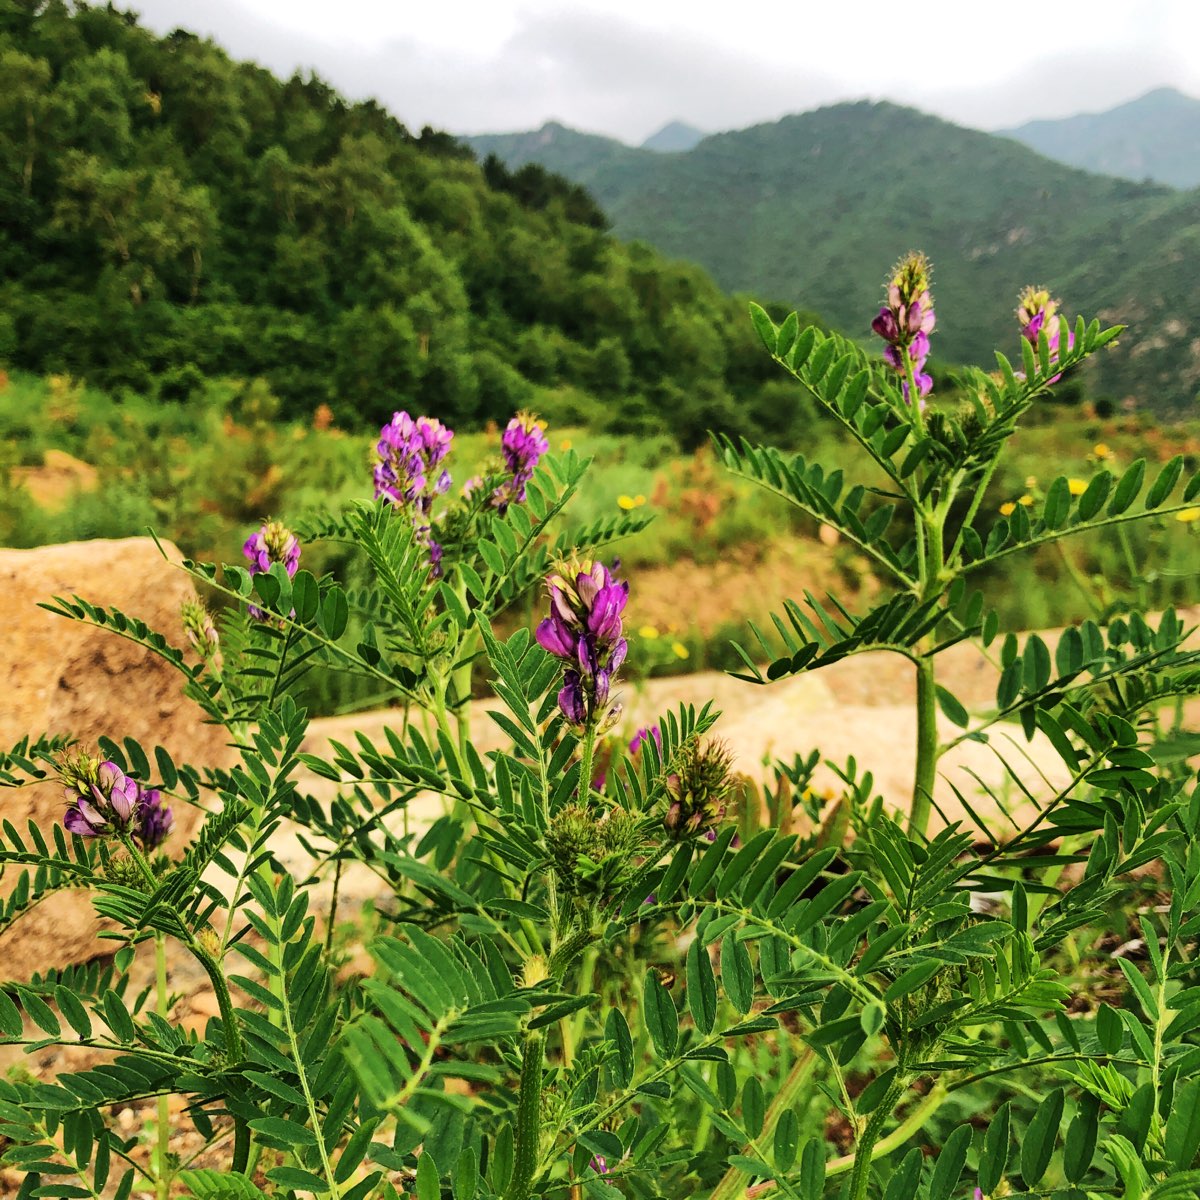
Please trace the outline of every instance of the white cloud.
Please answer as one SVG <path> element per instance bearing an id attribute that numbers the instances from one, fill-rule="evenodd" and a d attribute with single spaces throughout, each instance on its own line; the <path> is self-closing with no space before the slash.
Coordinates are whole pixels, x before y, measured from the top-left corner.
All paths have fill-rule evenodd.
<path id="1" fill-rule="evenodd" d="M 1173 49 L 1200 45 L 1200 5 L 1187 0 L 1092 0 L 1082 21 L 1074 9 L 936 0 L 910 7 L 899 35 L 894 0 L 836 5 L 805 0 L 761 0 L 746 6 L 691 0 L 575 0 L 459 0 L 449 5 L 403 0 L 140 0 L 145 21 L 160 32 L 179 26 L 212 36 L 236 56 L 253 58 L 281 73 L 312 68 L 352 98 L 375 96 L 413 129 L 428 124 L 460 132 L 526 129 L 550 119 L 636 141 L 676 116 L 708 130 L 740 127 L 833 101 L 870 96 L 913 104 L 963 123 L 998 129 L 1031 119 L 1105 108 L 1158 86 L 1171 85 L 1200 94 L 1200 61 Z"/>

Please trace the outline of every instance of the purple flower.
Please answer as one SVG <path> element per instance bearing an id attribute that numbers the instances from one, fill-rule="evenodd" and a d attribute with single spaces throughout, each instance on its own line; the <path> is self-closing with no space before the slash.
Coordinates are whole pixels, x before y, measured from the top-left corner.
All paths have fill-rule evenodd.
<path id="1" fill-rule="evenodd" d="M 64 793 L 68 806 L 62 821 L 68 831 L 83 838 L 131 832 L 136 827 L 139 795 L 138 784 L 123 773 L 115 763 L 107 760 L 98 764 L 84 756 L 63 767 Z"/>
<path id="2" fill-rule="evenodd" d="M 1037 351 L 1041 332 L 1045 330 L 1052 364 L 1058 362 L 1060 345 L 1059 302 L 1051 297 L 1049 291 L 1041 287 L 1031 286 L 1024 289 L 1019 296 L 1017 316 L 1021 334 Z M 1074 333 L 1068 329 L 1067 342 L 1068 351 L 1074 348 Z M 1061 378 L 1061 372 L 1051 377 L 1047 382 L 1053 384 Z"/>
<path id="3" fill-rule="evenodd" d="M 435 497 L 447 493 L 451 485 L 451 476 L 447 470 L 438 468 L 449 452 L 454 433 L 435 418 L 421 417 L 414 419 L 406 412 L 400 411 L 381 430 L 376 450 L 379 460 L 374 468 L 374 497 L 390 502 L 395 508 L 409 510 L 418 541 L 428 549 L 433 577 L 441 577 L 442 546 L 433 538 L 429 518 Z"/>
<path id="4" fill-rule="evenodd" d="M 136 812 L 137 836 L 144 850 L 158 849 L 173 829 L 173 813 L 171 808 L 163 803 L 161 793 L 158 789 L 140 787 Z"/>
<path id="5" fill-rule="evenodd" d="M 282 563 L 289 578 L 294 578 L 299 565 L 301 550 L 298 538 L 280 522 L 272 520 L 266 522 L 245 541 L 243 552 L 249 563 L 248 571 L 251 576 L 268 572 L 274 563 Z M 266 615 L 256 605 L 248 605 L 248 611 L 255 620 L 262 620 Z"/>
<path id="6" fill-rule="evenodd" d="M 620 715 L 620 705 L 608 706 L 612 679 L 626 658 L 627 643 L 623 636 L 623 613 L 628 597 L 628 584 L 616 581 L 602 563 L 566 564 L 546 580 L 550 596 L 550 615 L 540 623 L 535 635 L 540 646 L 565 663 L 564 684 L 558 696 L 561 712 L 575 726 L 597 723 L 601 730 L 611 728 Z"/>
<path id="7" fill-rule="evenodd" d="M 588 1164 L 597 1175 L 605 1175 L 610 1174 L 611 1170 L 607 1163 L 606 1156 L 596 1154 L 592 1156 Z"/>
<path id="8" fill-rule="evenodd" d="M 503 514 L 511 503 L 522 503 L 526 497 L 526 487 L 541 457 L 547 452 L 549 445 L 544 433 L 545 424 L 530 413 L 521 413 L 510 420 L 502 436 L 501 447 L 506 466 L 511 475 L 493 494 L 492 503 Z"/>
<path id="9" fill-rule="evenodd" d="M 406 411 L 395 412 L 391 421 L 381 429 L 376 449 L 379 460 L 374 469 L 375 498 L 388 500 L 398 506 L 414 506 L 423 514 L 428 515 L 434 495 L 443 494 L 449 489 L 451 480 L 448 471 L 435 471 L 448 454 L 454 433 L 435 418 L 421 417 L 414 420 Z"/>
<path id="10" fill-rule="evenodd" d="M 932 390 L 932 377 L 923 369 L 930 350 L 929 335 L 935 330 L 936 318 L 929 286 L 930 265 L 923 254 L 911 252 L 897 265 L 887 286 L 887 300 L 872 323 L 872 330 L 886 342 L 884 360 L 902 376 L 901 385 L 905 398 L 911 402 L 909 395 L 908 370 L 911 365 L 915 386 L 923 408 L 923 398 Z"/>
<path id="11" fill-rule="evenodd" d="M 662 737 L 660 727 L 656 724 L 650 727 L 644 727 L 637 729 L 627 748 L 631 756 L 637 754 L 644 743 L 653 740 L 661 755 L 662 745 Z"/>

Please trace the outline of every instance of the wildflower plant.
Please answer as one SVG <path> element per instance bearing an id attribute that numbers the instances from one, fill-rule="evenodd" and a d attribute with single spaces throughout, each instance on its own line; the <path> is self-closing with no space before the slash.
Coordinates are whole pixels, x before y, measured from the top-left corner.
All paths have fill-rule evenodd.
<path id="1" fill-rule="evenodd" d="M 1053 480 L 1035 502 L 999 515 L 989 488 L 1008 440 L 1050 387 L 1119 332 L 1045 316 L 1018 365 L 964 375 L 956 402 L 937 396 L 924 368 L 933 315 L 928 263 L 911 255 L 889 280 L 876 327 L 888 347 L 880 362 L 846 339 L 752 312 L 765 346 L 861 455 L 866 473 L 719 438 L 720 459 L 858 547 L 893 585 L 862 615 L 829 598 L 787 602 L 744 656 L 743 680 L 759 686 L 869 650 L 899 654 L 916 674 L 916 767 L 908 809 L 893 813 L 873 788 L 870 734 L 825 799 L 815 747 L 757 783 L 721 739 L 712 705 L 680 705 L 630 738 L 617 697 L 638 581 L 618 571 L 610 547 L 646 523 L 623 513 L 566 537 L 552 527 L 585 475 L 575 454 L 551 455 L 536 418 L 514 417 L 489 468 L 455 492 L 452 432 L 433 419 L 399 413 L 381 433 L 362 501 L 252 534 L 250 565 L 185 564 L 197 583 L 227 604 L 219 621 L 191 605 L 176 630 L 160 631 L 74 595 L 48 601 L 50 610 L 136 641 L 171 665 L 206 717 L 228 731 L 230 761 L 192 765 L 114 734 L 93 749 L 29 740 L 0 756 L 0 785 L 60 779 L 67 815 L 51 828 L 0 826 L 0 863 L 17 881 L 0 906 L 0 933 L 60 888 L 88 889 L 117 950 L 113 961 L 0 985 L 0 1041 L 36 1050 L 70 1044 L 91 1059 L 51 1081 L 0 1081 L 0 1163 L 25 1172 L 21 1195 L 331 1196 L 336 1200 L 607 1200 L 673 1197 L 883 1200 L 1120 1195 L 1182 1200 L 1199 1186 L 1200 1014 L 1195 945 L 1200 929 L 1200 794 L 1181 760 L 1160 757 L 1147 713 L 1200 690 L 1200 663 L 1176 614 L 1080 623 L 1056 642 L 1001 633 L 982 585 L 1010 556 L 1131 520 L 1172 521 L 1195 508 L 1200 481 L 1181 462 Z M 388 730 L 309 752 L 297 687 L 315 664 L 370 679 L 397 708 Z M 945 819 L 935 785 L 949 750 L 968 740 L 1001 757 L 1015 794 L 988 797 L 1003 820 L 976 816 L 975 791 L 952 777 L 966 820 Z M 379 898 L 368 972 L 338 969 L 339 894 L 348 869 L 374 882 Z M 999 666 L 995 703 L 974 714 L 938 678 L 942 652 L 967 638 L 983 644 Z M 176 1019 L 166 967 L 187 956 L 209 982 L 220 1013 L 197 1032 Z M 309 570 L 308 546 L 329 539 L 355 554 L 366 583 L 351 589 Z M 146 1155 L 109 1114 L 156 1104 L 155 1136 Z M 1035 735 L 1062 759 L 1062 779 L 1042 785 L 1020 756 Z M 531 589 L 543 599 L 541 620 L 501 636 L 496 618 Z M 198 1134 L 203 1156 L 181 1162 L 164 1133 L 174 1122 Z M 154 947 L 154 986 L 135 986 L 136 950 Z M 1100 955 L 1111 936 L 1139 944 L 1140 958 Z M 198 833 L 180 845 L 181 815 L 202 808 Z M 471 671 L 487 674 L 488 700 L 473 701 Z"/>

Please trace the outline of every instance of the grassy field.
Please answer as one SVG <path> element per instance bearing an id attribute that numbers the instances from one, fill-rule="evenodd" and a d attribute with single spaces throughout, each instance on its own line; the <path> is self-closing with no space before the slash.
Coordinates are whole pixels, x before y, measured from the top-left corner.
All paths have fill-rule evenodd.
<path id="1" fill-rule="evenodd" d="M 134 536 L 152 529 L 195 558 L 237 561 L 246 534 L 268 515 L 290 521 L 315 508 L 336 508 L 371 493 L 372 436 L 338 429 L 320 407 L 305 420 L 287 419 L 263 383 L 210 383 L 201 398 L 182 406 L 112 396 L 68 379 L 17 374 L 4 380 L 0 408 L 0 544 L 19 547 L 83 539 Z M 734 665 L 728 641 L 745 633 L 745 622 L 806 589 L 862 599 L 876 589 L 868 560 L 771 496 L 725 474 L 706 448 L 685 456 L 665 437 L 621 438 L 576 428 L 550 428 L 551 450 L 573 449 L 594 459 L 586 486 L 568 507 L 567 522 L 587 522 L 622 509 L 647 509 L 656 515 L 651 527 L 619 548 L 624 572 L 632 581 L 631 618 L 644 643 L 638 659 L 655 674 Z M 1018 562 L 1000 591 L 1003 628 L 1041 628 L 1098 614 L 1127 595 L 1153 608 L 1200 599 L 1194 566 L 1199 521 L 1138 525 L 1136 535 L 1079 541 Z M 1161 462 L 1178 453 L 1200 460 L 1200 421 L 1164 427 L 1135 415 L 1103 419 L 1059 408 L 1022 432 L 988 499 L 990 509 L 1037 499 L 1059 472 L 1084 481 L 1101 465 L 1116 469 L 1141 456 Z M 499 449 L 499 432 L 494 430 L 457 435 L 450 464 L 457 488 Z M 840 457 L 836 431 L 818 423 L 802 453 L 829 461 Z M 317 545 L 305 550 L 305 565 L 342 574 L 350 568 L 337 547 Z M 342 708 L 355 698 L 321 690 L 321 708 Z M 529 595 L 514 619 L 531 619 L 541 599 Z"/>

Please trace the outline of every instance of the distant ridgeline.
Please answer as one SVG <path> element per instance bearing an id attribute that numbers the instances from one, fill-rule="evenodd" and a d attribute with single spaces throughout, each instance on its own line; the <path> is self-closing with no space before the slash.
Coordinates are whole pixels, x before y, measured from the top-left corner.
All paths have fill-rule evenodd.
<path id="1" fill-rule="evenodd" d="M 106 9 L 0 2 L 0 366 L 78 374 L 101 386 L 186 401 L 212 376 L 266 378 L 289 416 L 304 418 L 326 402 L 343 423 L 378 423 L 398 406 L 430 412 L 459 427 L 504 419 L 526 405 L 551 418 L 636 433 L 665 429 L 694 444 L 715 426 L 787 441 L 805 427 L 804 401 L 778 377 L 748 321 L 745 302 L 724 295 L 700 267 L 668 260 L 645 244 L 624 245 L 606 232 L 605 216 L 582 188 L 537 166 L 512 171 L 497 160 L 483 166 L 453 137 L 427 129 L 415 137 L 376 103 L 349 104 L 317 78 L 278 79 L 255 65 L 234 62 L 213 43 L 180 31 L 160 40 L 128 15 Z"/>
<path id="2" fill-rule="evenodd" d="M 1129 397 L 1161 414 L 1193 412 L 1200 385 L 1200 309 L 1195 302 L 1195 278 L 1200 259 L 1200 193 L 1087 173 L 1048 159 L 1008 138 L 969 130 L 891 103 L 836 105 L 740 131 L 709 136 L 685 152 L 664 154 L 550 124 L 535 132 L 468 139 L 480 154 L 495 154 L 513 167 L 533 161 L 579 182 L 594 194 L 620 236 L 646 239 L 664 252 L 702 263 L 723 287 L 803 302 L 849 333 L 866 327 L 861 298 L 877 285 L 882 267 L 916 246 L 934 261 L 938 310 L 955 314 L 939 327 L 936 350 L 948 359 L 991 367 L 994 346 L 1016 354 L 1015 297 L 1023 284 L 1044 284 L 1063 300 L 1064 310 L 1132 327 L 1117 348 L 1100 356 L 1089 376 L 1090 392 L 1118 401 Z M 1076 127 L 1063 123 L 1057 151 L 1066 157 Z"/>

